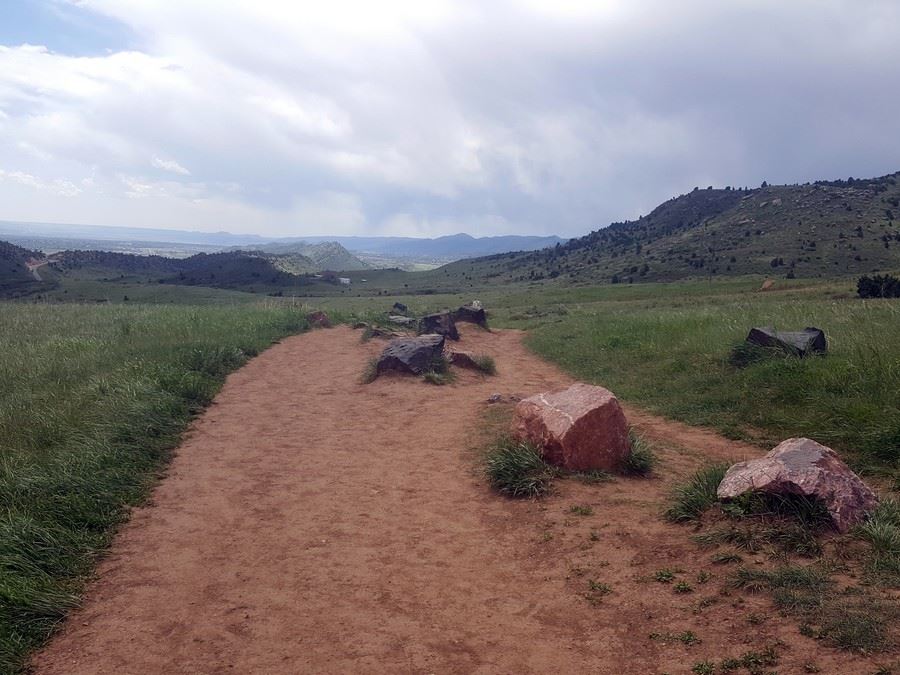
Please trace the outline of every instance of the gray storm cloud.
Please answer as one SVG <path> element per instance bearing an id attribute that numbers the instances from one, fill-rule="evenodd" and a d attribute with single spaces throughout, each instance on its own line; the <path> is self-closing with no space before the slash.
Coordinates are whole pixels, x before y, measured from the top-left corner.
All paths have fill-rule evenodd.
<path id="1" fill-rule="evenodd" d="M 698 1 L 363 2 L 338 0 L 326 3 L 83 0 L 73 9 L 88 20 L 116 21 L 133 35 L 134 48 L 79 57 L 38 45 L 0 45 L 0 218 L 289 234 L 579 233 L 645 212 L 661 201 L 696 185 L 748 185 L 887 173 L 899 169 L 900 143 L 896 111 L 900 108 L 900 5 L 892 0 Z"/>

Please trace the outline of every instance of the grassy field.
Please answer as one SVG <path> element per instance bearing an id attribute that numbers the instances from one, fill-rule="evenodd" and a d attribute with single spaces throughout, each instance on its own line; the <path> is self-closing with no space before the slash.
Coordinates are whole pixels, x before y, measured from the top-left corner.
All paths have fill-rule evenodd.
<path id="1" fill-rule="evenodd" d="M 607 287 L 602 297 L 571 303 L 553 293 L 544 302 L 536 297 L 528 308 L 508 308 L 499 314 L 503 324 L 530 328 L 529 346 L 583 380 L 605 384 L 620 396 L 664 415 L 693 424 L 714 427 L 726 435 L 770 445 L 790 436 L 805 435 L 845 452 L 860 470 L 896 474 L 900 450 L 900 332 L 900 302 L 888 300 L 862 301 L 851 296 L 848 284 L 802 285 L 777 293 L 758 293 L 732 282 L 704 289 L 705 284 L 659 286 Z M 801 360 L 775 356 L 739 369 L 728 362 L 732 350 L 754 325 L 769 325 L 784 330 L 813 326 L 824 329 L 829 339 L 829 355 Z"/>
<path id="2" fill-rule="evenodd" d="M 0 672 L 16 672 L 28 651 L 45 639 L 68 609 L 78 603 L 78 594 L 99 553 L 106 547 L 116 526 L 126 517 L 128 506 L 141 502 L 191 417 L 211 400 L 226 374 L 281 337 L 306 329 L 303 311 L 283 306 L 243 306 L 238 308 L 132 305 L 62 305 L 1 303 L 0 308 L 0 494 Z"/>

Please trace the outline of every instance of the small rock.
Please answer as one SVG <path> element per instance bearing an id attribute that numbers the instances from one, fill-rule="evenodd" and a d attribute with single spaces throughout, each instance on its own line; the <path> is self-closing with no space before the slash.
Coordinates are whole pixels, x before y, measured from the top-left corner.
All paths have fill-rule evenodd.
<path id="1" fill-rule="evenodd" d="M 615 396 L 604 388 L 581 383 L 577 383 L 564 390 L 544 393 L 524 399 L 516 405 L 513 432 L 517 439 L 531 442 L 542 450 L 542 454 L 548 462 L 572 471 L 611 470 L 618 469 L 631 451 L 627 423 L 623 412 Z"/>
<path id="2" fill-rule="evenodd" d="M 369 328 L 369 324 L 366 322 L 360 321 L 353 323 L 353 329 L 364 329 Z"/>
<path id="3" fill-rule="evenodd" d="M 865 519 L 866 515 L 874 509 L 878 500 L 875 494 L 838 456 L 833 450 L 808 438 L 792 438 L 784 441 L 762 458 L 738 463 L 730 467 L 716 492 L 719 499 L 732 499 L 748 492 L 759 492 L 778 495 L 800 495 L 818 500 L 827 510 L 838 532 L 846 532 Z"/>
<path id="4" fill-rule="evenodd" d="M 408 306 L 403 303 L 399 302 L 395 302 L 392 307 L 394 311 L 400 314 L 406 314 L 408 311 Z"/>
<path id="5" fill-rule="evenodd" d="M 442 312 L 424 316 L 419 325 L 419 334 L 437 334 L 455 340 L 459 341 L 459 334 L 452 316 L 449 312 Z"/>
<path id="6" fill-rule="evenodd" d="M 328 316 L 325 312 L 317 310 L 307 314 L 306 318 L 311 327 L 328 328 L 332 327 Z"/>
<path id="7" fill-rule="evenodd" d="M 377 364 L 377 372 L 381 373 L 390 370 L 420 375 L 428 370 L 433 362 L 441 357 L 443 353 L 445 340 L 442 335 L 425 335 L 417 337 L 407 337 L 394 339 L 386 347 L 379 358 Z"/>
<path id="8" fill-rule="evenodd" d="M 824 332 L 818 328 L 808 327 L 801 331 L 776 331 L 770 327 L 751 328 L 746 340 L 747 343 L 765 347 L 781 349 L 786 352 L 801 357 L 814 353 L 824 354 L 827 350 L 827 344 Z"/>
<path id="9" fill-rule="evenodd" d="M 488 397 L 487 402 L 490 403 L 495 403 L 502 402 L 503 398 L 503 395 L 499 393 L 493 393 Z"/>

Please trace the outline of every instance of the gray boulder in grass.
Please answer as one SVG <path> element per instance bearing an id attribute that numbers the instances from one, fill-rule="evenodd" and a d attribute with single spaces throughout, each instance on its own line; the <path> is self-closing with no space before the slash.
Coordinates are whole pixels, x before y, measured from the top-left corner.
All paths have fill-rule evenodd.
<path id="1" fill-rule="evenodd" d="M 808 438 L 791 438 L 784 441 L 762 458 L 738 463 L 729 469 L 717 489 L 718 499 L 731 499 L 750 492 L 756 492 L 784 496 L 796 495 L 817 500 L 826 508 L 836 529 L 843 533 L 864 520 L 877 504 L 877 496 L 838 456 L 833 450 Z"/>
<path id="2" fill-rule="evenodd" d="M 442 357 L 445 339 L 442 335 L 424 335 L 417 337 L 411 337 L 395 339 L 388 343 L 378 360 L 376 369 L 379 374 L 388 371 L 406 372 L 418 375 L 428 371 L 434 361 Z"/>
<path id="3" fill-rule="evenodd" d="M 777 331 L 769 327 L 756 327 L 751 329 L 745 342 L 763 347 L 774 348 L 802 357 L 812 354 L 824 354 L 827 350 L 827 344 L 824 332 L 820 329 L 812 327 L 805 328 L 801 331 Z"/>

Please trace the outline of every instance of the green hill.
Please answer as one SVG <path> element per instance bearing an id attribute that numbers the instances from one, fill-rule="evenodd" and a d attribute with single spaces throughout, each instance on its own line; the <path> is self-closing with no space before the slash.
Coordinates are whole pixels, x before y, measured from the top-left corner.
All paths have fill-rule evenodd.
<path id="1" fill-rule="evenodd" d="M 35 276 L 27 264 L 29 260 L 39 260 L 44 257 L 41 253 L 20 247 L 4 241 L 0 241 L 0 297 L 11 297 L 32 292 L 39 289 L 43 286 L 39 278 Z"/>
<path id="2" fill-rule="evenodd" d="M 879 178 L 820 181 L 812 184 L 768 186 L 752 189 L 698 189 L 667 201 L 639 220 L 614 224 L 551 249 L 526 253 L 504 254 L 447 265 L 447 272 L 496 281 L 523 281 L 559 278 L 580 282 L 612 282 L 667 281 L 696 277 L 759 274 L 793 277 L 824 277 L 900 269 L 900 172 Z"/>
<path id="3" fill-rule="evenodd" d="M 262 245 L 254 249 L 272 255 L 277 264 L 282 264 L 296 269 L 302 272 L 325 271 L 354 271 L 370 269 L 369 265 L 355 256 L 339 243 L 332 241 L 327 241 L 313 244 L 302 242 L 279 243 L 275 242 Z M 307 269 L 301 269 L 304 260 L 309 261 Z"/>

